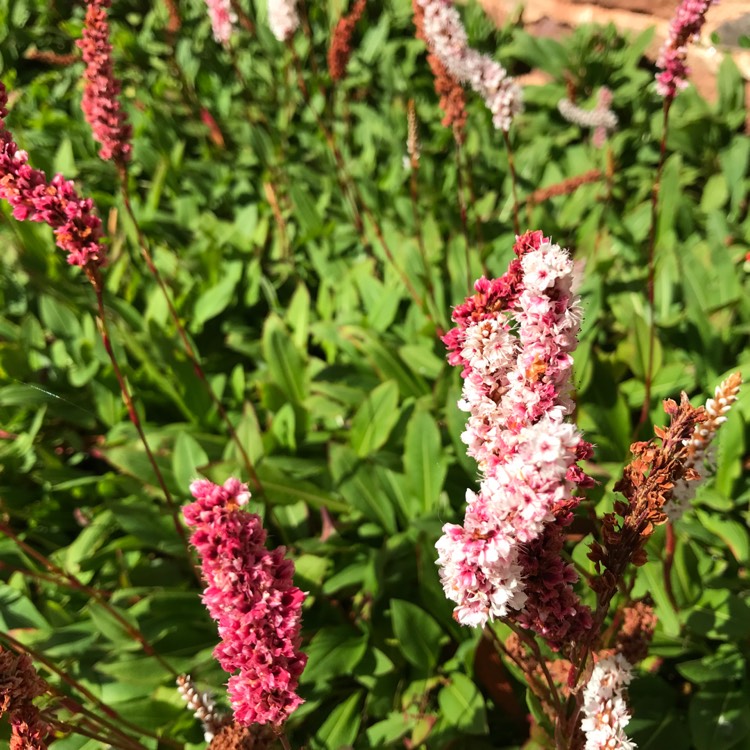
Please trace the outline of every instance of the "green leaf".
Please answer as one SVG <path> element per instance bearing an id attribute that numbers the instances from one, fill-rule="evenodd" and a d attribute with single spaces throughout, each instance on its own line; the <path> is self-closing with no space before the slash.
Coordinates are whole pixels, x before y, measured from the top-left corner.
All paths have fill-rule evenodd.
<path id="1" fill-rule="evenodd" d="M 326 681 L 341 675 L 347 675 L 355 668 L 367 650 L 367 636 L 347 627 L 324 627 L 317 632 L 305 649 L 309 660 L 299 682 L 305 684 Z"/>
<path id="2" fill-rule="evenodd" d="M 697 508 L 696 516 L 704 528 L 717 536 L 726 544 L 738 563 L 746 566 L 750 561 L 750 535 L 747 526 L 723 514 L 709 513 Z"/>
<path id="3" fill-rule="evenodd" d="M 731 682 L 742 679 L 745 672 L 745 660 L 741 654 L 734 645 L 722 644 L 715 654 L 709 654 L 699 659 L 683 662 L 676 665 L 677 671 L 685 678 L 698 685 L 715 682 Z"/>
<path id="4" fill-rule="evenodd" d="M 440 644 L 444 632 L 433 618 L 417 605 L 407 601 L 392 598 L 390 605 L 394 633 L 398 641 L 399 647 L 407 660 L 416 667 L 423 670 L 430 671 L 437 665 L 440 653 Z"/>
<path id="5" fill-rule="evenodd" d="M 242 261 L 223 261 L 222 266 L 222 278 L 217 284 L 203 292 L 196 301 L 189 329 L 194 332 L 200 331 L 205 323 L 223 312 L 236 297 L 235 291 L 242 275 L 243 265 Z"/>
<path id="6" fill-rule="evenodd" d="M 428 513 L 436 507 L 444 483 L 448 468 L 443 454 L 440 431 L 435 420 L 430 413 L 422 409 L 416 409 L 406 429 L 404 456 L 404 468 L 409 488 L 418 501 L 418 507 L 422 513 Z"/>
<path id="7" fill-rule="evenodd" d="M 361 713 L 364 695 L 364 691 L 357 690 L 334 708 L 330 712 L 315 736 L 315 747 L 321 747 L 327 750 L 339 750 L 351 746 L 358 734 L 361 721 Z"/>
<path id="8" fill-rule="evenodd" d="M 480 692 L 474 683 L 464 674 L 456 672 L 448 676 L 449 684 L 441 690 L 438 696 L 438 700 L 443 716 L 455 727 L 469 734 L 483 734 L 488 731 L 486 713 L 484 701 Z"/>
<path id="9" fill-rule="evenodd" d="M 194 479 L 199 478 L 199 467 L 205 466 L 209 460 L 207 455 L 199 443 L 192 436 L 185 432 L 180 432 L 176 440 L 172 461 L 172 467 L 176 483 L 186 493 L 190 484 Z"/>
<path id="10" fill-rule="evenodd" d="M 728 689 L 712 691 L 703 688 L 691 701 L 688 713 L 689 725 L 696 750 L 728 750 L 750 734 L 750 713 L 747 708 L 750 703 L 750 695 L 738 689 Z"/>
<path id="11" fill-rule="evenodd" d="M 387 440 L 400 415 L 398 408 L 398 386 L 395 381 L 390 380 L 381 384 L 372 391 L 363 402 L 352 419 L 349 435 L 350 442 L 357 456 L 363 458 L 377 451 Z"/>
<path id="12" fill-rule="evenodd" d="M 267 319 L 263 330 L 262 341 L 263 355 L 268 367 L 271 381 L 282 390 L 288 399 L 294 404 L 301 405 L 307 394 L 307 387 L 304 361 L 280 318 L 272 313 Z"/>

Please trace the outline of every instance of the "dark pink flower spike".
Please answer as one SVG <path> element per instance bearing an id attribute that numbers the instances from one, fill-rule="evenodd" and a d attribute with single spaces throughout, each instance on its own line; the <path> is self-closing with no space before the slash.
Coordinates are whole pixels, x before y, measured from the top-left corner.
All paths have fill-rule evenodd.
<path id="1" fill-rule="evenodd" d="M 705 20 L 706 13 L 715 0 L 682 0 L 670 25 L 668 38 L 661 49 L 656 63 L 661 72 L 656 77 L 658 93 L 667 99 L 672 100 L 683 89 L 688 85 L 687 77 L 690 71 L 686 63 L 688 43 L 695 40 L 699 35 Z"/>
<path id="2" fill-rule="evenodd" d="M 131 150 L 130 138 L 132 130 L 122 109 L 118 98 L 121 90 L 121 83 L 115 78 L 106 9 L 110 7 L 112 0 L 88 0 L 82 39 L 77 42 L 86 65 L 84 76 L 85 81 L 82 108 L 87 121 L 92 129 L 94 137 L 102 146 L 98 154 L 105 160 L 111 160 L 121 168 L 130 160 Z"/>
<path id="3" fill-rule="evenodd" d="M 294 564 L 285 558 L 283 546 L 270 551 L 265 547 L 266 535 L 259 517 L 242 509 L 250 496 L 247 486 L 231 477 L 221 487 L 206 480 L 195 480 L 189 489 L 197 501 L 183 508 L 184 519 L 194 530 L 191 539 L 200 556 L 203 576 L 207 585 L 202 600 L 217 624 L 221 641 L 214 653 L 222 668 L 230 674 L 228 690 L 236 721 L 245 726 L 255 723 L 281 725 L 303 701 L 295 692 L 307 658 L 299 649 L 301 609 L 306 594 L 293 585 Z"/>
<path id="4" fill-rule="evenodd" d="M 13 209 L 13 218 L 46 223 L 54 230 L 57 245 L 68 254 L 68 262 L 79 267 L 92 269 L 101 266 L 107 257 L 102 241 L 102 228 L 100 219 L 95 215 L 93 201 L 78 195 L 72 182 L 57 174 L 49 183 L 44 173 L 29 166 L 27 153 L 19 148 L 5 126 L 7 92 L 4 84 L 0 81 L 0 198 L 8 201 Z"/>

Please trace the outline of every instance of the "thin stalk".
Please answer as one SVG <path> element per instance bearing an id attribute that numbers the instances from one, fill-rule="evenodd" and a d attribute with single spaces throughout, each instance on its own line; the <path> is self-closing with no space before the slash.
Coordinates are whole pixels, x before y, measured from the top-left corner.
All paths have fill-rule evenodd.
<path id="1" fill-rule="evenodd" d="M 201 365 L 197 354 L 178 315 L 166 283 L 155 264 L 146 239 L 132 208 L 127 183 L 127 174 L 124 168 L 120 168 L 120 172 L 122 196 L 127 213 L 135 228 L 142 256 L 151 274 L 160 288 L 167 304 L 170 315 L 195 373 L 210 396 L 220 416 L 226 425 L 228 433 L 238 450 L 257 492 L 266 499 L 266 495 L 261 481 L 253 464 L 229 417 L 220 400 L 213 390 Z"/>
<path id="2" fill-rule="evenodd" d="M 159 737 L 153 733 L 127 720 L 116 711 L 102 701 L 88 689 L 39 652 L 13 638 L 9 633 L 0 632 L 0 639 L 4 640 L 16 653 L 26 653 L 35 661 L 43 665 L 46 669 L 79 693 L 88 701 L 109 718 L 121 724 L 141 736 L 147 736 L 169 745 L 177 750 L 182 746 L 172 740 Z M 103 723 L 110 723 L 101 717 L 96 718 Z M 64 698 L 70 699 L 69 695 Z"/>
<path id="3" fill-rule="evenodd" d="M 40 715 L 46 724 L 65 735 L 72 733 L 97 741 L 104 747 L 116 747 L 120 750 L 124 750 L 123 746 L 119 745 L 112 745 L 110 737 L 104 737 L 94 731 L 88 729 L 84 729 L 83 726 L 60 721 L 53 716 L 47 711 L 42 711 Z M 136 748 L 145 750 L 145 746 L 139 743 Z M 134 745 L 127 745 L 131 749 Z"/>
<path id="4" fill-rule="evenodd" d="M 51 687 L 51 693 L 57 697 L 59 705 L 74 714 L 78 714 L 81 718 L 77 724 L 70 722 L 69 726 L 73 727 L 73 731 L 77 731 L 80 726 L 92 727 L 91 731 L 101 731 L 105 733 L 106 741 L 110 744 L 117 742 L 119 747 L 135 750 L 144 750 L 144 745 L 136 739 L 126 734 L 116 726 L 91 711 L 75 700 Z"/>
<path id="5" fill-rule="evenodd" d="M 651 224 L 649 232 L 648 249 L 648 273 L 647 290 L 650 313 L 648 359 L 644 382 L 645 390 L 644 401 L 638 423 L 633 434 L 634 439 L 648 419 L 651 398 L 656 331 L 655 310 L 655 249 L 658 214 L 658 201 L 660 193 L 661 180 L 666 157 L 666 143 L 669 114 L 672 100 L 665 97 L 663 108 L 663 131 L 660 144 L 660 154 L 651 196 Z"/>
<path id="6" fill-rule="evenodd" d="M 508 625 L 531 650 L 540 666 L 549 687 L 551 702 L 559 716 L 562 706 L 561 700 L 556 686 L 547 667 L 546 660 L 542 654 L 538 644 L 533 636 L 531 636 L 521 628 L 508 621 Z"/>
<path id="7" fill-rule="evenodd" d="M 98 315 L 97 319 L 101 337 L 120 388 L 121 394 L 130 418 L 138 434 L 166 501 L 175 529 L 185 548 L 188 560 L 192 562 L 192 556 L 185 530 L 180 522 L 179 510 L 167 486 L 144 431 L 129 389 L 114 352 L 110 338 L 103 298 L 103 286 L 101 277 L 97 270 L 87 267 L 86 272 L 94 288 L 96 298 Z M 191 566 L 200 582 L 200 575 L 191 562 Z"/>
<path id="8" fill-rule="evenodd" d="M 676 547 L 676 536 L 672 522 L 668 521 L 666 525 L 665 554 L 663 564 L 663 577 L 665 589 L 670 604 L 676 613 L 679 609 L 675 597 L 672 585 L 671 574 Z"/>
<path id="9" fill-rule="evenodd" d="M 156 651 L 140 630 L 136 628 L 97 590 L 83 583 L 73 575 L 56 566 L 24 542 L 5 524 L 0 523 L 0 532 L 15 542 L 20 549 L 30 553 L 49 570 L 60 577 L 60 580 L 50 581 L 58 585 L 63 585 L 86 594 L 96 601 L 100 605 L 123 627 L 130 636 L 140 644 L 146 654 L 156 660 L 169 672 L 176 677 L 177 673 Z M 18 573 L 34 575 L 33 571 L 25 571 L 21 569 L 15 569 Z M 7 564 L 2 563 L 2 567 L 11 568 Z"/>
<path id="10" fill-rule="evenodd" d="M 533 691 L 539 699 L 549 704 L 552 704 L 552 698 L 547 688 L 539 682 L 536 676 L 532 672 L 528 671 L 525 665 L 507 649 L 493 629 L 492 627 L 485 627 L 482 632 L 486 637 L 487 633 L 498 650 L 515 664 L 526 676 L 529 682 L 529 686 L 536 689 Z"/>
<path id="11" fill-rule="evenodd" d="M 517 185 L 517 173 L 515 167 L 514 155 L 508 132 L 502 131 L 507 153 L 509 170 L 510 174 L 513 200 L 513 217 L 514 231 L 516 235 L 520 235 L 519 204 Z"/>
<path id="12" fill-rule="evenodd" d="M 419 209 L 418 198 L 418 159 L 412 156 L 411 162 L 410 181 L 410 197 L 417 241 L 422 262 L 424 268 L 425 280 L 428 298 L 431 300 L 436 311 L 436 320 L 441 318 L 440 312 L 441 307 L 437 299 L 432 277 L 432 274 L 425 246 Z"/>
<path id="13" fill-rule="evenodd" d="M 461 156 L 461 145 L 459 140 L 454 137 L 455 147 L 457 179 L 457 188 L 459 204 L 460 217 L 465 246 L 466 281 L 468 290 L 472 290 L 472 280 L 470 250 L 471 244 L 468 229 L 466 200 L 465 202 Z"/>
<path id="14" fill-rule="evenodd" d="M 394 256 L 385 239 L 381 229 L 375 217 L 366 205 L 353 180 L 349 177 L 344 159 L 336 144 L 333 134 L 321 119 L 312 105 L 309 92 L 303 78 L 300 60 L 293 46 L 288 42 L 288 47 L 291 52 L 296 70 L 298 85 L 307 106 L 324 136 L 331 152 L 339 172 L 338 176 L 340 185 L 344 193 L 349 197 L 353 207 L 356 227 L 364 244 L 368 244 L 364 234 L 364 226 L 363 217 L 368 219 L 379 242 L 389 262 L 399 275 L 411 297 L 429 320 L 437 327 L 437 324 L 425 303 L 416 290 L 408 276 L 395 261 Z"/>

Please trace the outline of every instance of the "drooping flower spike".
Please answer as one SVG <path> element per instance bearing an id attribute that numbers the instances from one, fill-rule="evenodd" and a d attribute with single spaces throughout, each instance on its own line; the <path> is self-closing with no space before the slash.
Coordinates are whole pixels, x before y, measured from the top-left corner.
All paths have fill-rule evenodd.
<path id="1" fill-rule="evenodd" d="M 72 182 L 57 174 L 49 182 L 44 173 L 29 166 L 27 153 L 19 148 L 5 126 L 8 97 L 4 84 L 0 81 L 0 198 L 8 201 L 12 207 L 14 219 L 47 223 L 53 230 L 57 246 L 67 253 L 68 263 L 84 268 L 97 268 L 106 260 L 106 251 L 102 241 L 102 227 L 100 219 L 95 215 L 93 200 L 79 196 Z"/>

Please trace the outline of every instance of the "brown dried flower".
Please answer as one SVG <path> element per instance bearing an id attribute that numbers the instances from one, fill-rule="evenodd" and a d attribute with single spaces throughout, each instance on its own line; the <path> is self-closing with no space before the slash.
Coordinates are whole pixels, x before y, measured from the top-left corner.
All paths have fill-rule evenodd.
<path id="1" fill-rule="evenodd" d="M 613 513 L 605 514 L 602 524 L 602 543 L 593 542 L 589 555 L 600 575 L 591 582 L 598 599 L 597 617 L 602 617 L 628 564 L 643 565 L 646 561 L 645 544 L 657 525 L 667 522 L 664 505 L 670 498 L 676 482 L 680 480 L 692 481 L 698 474 L 687 464 L 689 440 L 697 423 L 705 421 L 704 409 L 691 407 L 686 394 L 682 392 L 680 405 L 672 400 L 664 401 L 664 408 L 671 418 L 669 428 L 654 427 L 655 432 L 660 441 L 636 442 L 631 447 L 634 458 L 624 469 L 622 478 L 615 486 L 615 490 L 623 495 L 625 500 L 616 500 Z"/>
<path id="2" fill-rule="evenodd" d="M 352 53 L 352 37 L 356 26 L 364 12 L 366 5 L 366 0 L 356 0 L 355 4 L 350 13 L 341 17 L 338 22 L 333 34 L 327 57 L 329 71 L 334 81 L 342 80 L 345 76 L 348 63 Z"/>
<path id="3" fill-rule="evenodd" d="M 33 699 L 47 692 L 47 684 L 36 672 L 28 654 L 17 654 L 0 647 L 0 716 L 8 712 L 12 730 L 9 750 L 46 750 L 44 738 L 50 733 L 46 723 L 42 720 L 38 710 L 33 704 Z"/>
<path id="4" fill-rule="evenodd" d="M 256 724 L 246 727 L 233 722 L 222 727 L 217 733 L 209 745 L 208 750 L 269 750 L 276 744 L 277 736 L 271 727 Z"/>
<path id="5" fill-rule="evenodd" d="M 630 664 L 635 664 L 646 657 L 649 645 L 653 637 L 657 619 L 652 606 L 639 599 L 623 609 L 623 622 L 617 635 L 617 652 L 621 653 Z"/>

